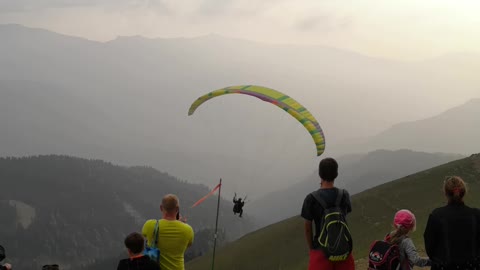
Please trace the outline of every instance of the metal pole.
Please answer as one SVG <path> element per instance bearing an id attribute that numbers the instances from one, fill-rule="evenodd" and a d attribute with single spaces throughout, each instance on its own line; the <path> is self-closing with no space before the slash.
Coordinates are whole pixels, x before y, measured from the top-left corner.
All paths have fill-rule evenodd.
<path id="1" fill-rule="evenodd" d="M 219 189 L 217 207 L 216 222 L 214 238 L 213 256 L 212 261 L 212 268 L 210 269 L 214 270 L 215 256 L 216 248 L 217 232 L 218 226 L 219 210 L 221 191 L 222 179 L 220 179 L 220 185 Z"/>

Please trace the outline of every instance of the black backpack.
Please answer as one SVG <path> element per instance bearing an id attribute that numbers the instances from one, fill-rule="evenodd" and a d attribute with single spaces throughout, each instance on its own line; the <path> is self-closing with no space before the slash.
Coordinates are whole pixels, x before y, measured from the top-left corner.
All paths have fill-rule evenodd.
<path id="1" fill-rule="evenodd" d="M 352 239 L 344 213 L 341 208 L 340 204 L 344 195 L 344 190 L 339 188 L 335 204 L 333 207 L 327 207 L 326 203 L 317 192 L 311 193 L 324 210 L 322 218 L 321 229 L 320 235 L 317 240 L 321 249 L 329 260 L 334 262 L 337 261 L 345 261 L 352 251 Z"/>
<path id="2" fill-rule="evenodd" d="M 368 270 L 393 270 L 400 269 L 400 251 L 398 245 L 390 243 L 386 241 L 374 241 L 370 247 L 369 258 L 369 263 Z"/>

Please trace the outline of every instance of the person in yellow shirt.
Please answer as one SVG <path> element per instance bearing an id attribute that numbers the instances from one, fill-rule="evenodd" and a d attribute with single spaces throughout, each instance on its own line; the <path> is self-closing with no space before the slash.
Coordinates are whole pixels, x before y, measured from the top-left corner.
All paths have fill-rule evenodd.
<path id="1" fill-rule="evenodd" d="M 163 217 L 159 221 L 158 243 L 157 246 L 160 251 L 160 269 L 165 270 L 184 270 L 184 256 L 186 249 L 192 245 L 194 237 L 194 233 L 191 226 L 177 219 L 177 215 L 179 212 L 179 201 L 177 196 L 172 194 L 167 194 L 162 200 L 160 208 Z M 154 231 L 157 220 L 152 219 L 146 221 L 142 229 L 142 234 L 147 240 L 147 244 L 150 245 L 154 239 Z"/>

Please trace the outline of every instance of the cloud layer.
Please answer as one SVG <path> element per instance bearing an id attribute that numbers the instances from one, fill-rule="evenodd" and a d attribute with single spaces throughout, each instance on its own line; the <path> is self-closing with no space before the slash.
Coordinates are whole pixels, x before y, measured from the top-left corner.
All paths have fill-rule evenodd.
<path id="1" fill-rule="evenodd" d="M 45 28 L 67 34 L 80 36 L 103 41 L 126 35 L 141 35 L 149 37 L 189 37 L 213 33 L 265 42 L 276 43 L 318 44 L 359 51 L 371 55 L 404 59 L 424 58 L 453 51 L 480 51 L 480 21 L 477 16 L 480 12 L 480 2 L 472 0 L 446 0 L 442 1 L 426 0 L 383 1 L 367 0 L 356 1 L 312 0 L 289 1 L 285 0 L 41 0 L 0 0 L 0 23 L 16 23 Z"/>

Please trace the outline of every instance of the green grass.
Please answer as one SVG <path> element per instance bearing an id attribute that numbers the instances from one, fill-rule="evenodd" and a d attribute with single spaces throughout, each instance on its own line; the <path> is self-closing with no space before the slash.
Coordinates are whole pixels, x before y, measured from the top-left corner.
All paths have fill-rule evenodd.
<path id="1" fill-rule="evenodd" d="M 447 202 L 442 193 L 443 178 L 449 175 L 459 175 L 467 182 L 470 194 L 478 194 L 480 190 L 480 154 L 445 164 L 374 188 L 363 192 L 352 197 L 353 212 L 347 217 L 354 240 L 354 255 L 358 265 L 357 269 L 365 269 L 366 259 L 368 249 L 372 241 L 383 238 L 390 230 L 394 213 L 400 209 L 409 209 L 417 216 L 417 231 L 410 234 L 419 251 L 423 254 L 423 233 L 429 213 L 435 208 L 443 205 Z M 288 270 L 307 269 L 308 255 L 303 233 L 303 221 L 301 217 L 297 216 L 261 229 L 246 236 L 217 250 L 215 266 L 217 270 L 255 269 L 268 270 Z M 211 269 L 212 255 L 208 254 L 189 262 L 186 266 L 186 270 L 202 270 Z M 466 204 L 476 207 L 480 206 L 480 196 L 467 195 Z M 281 211 L 281 209 L 272 209 L 272 211 Z"/>

